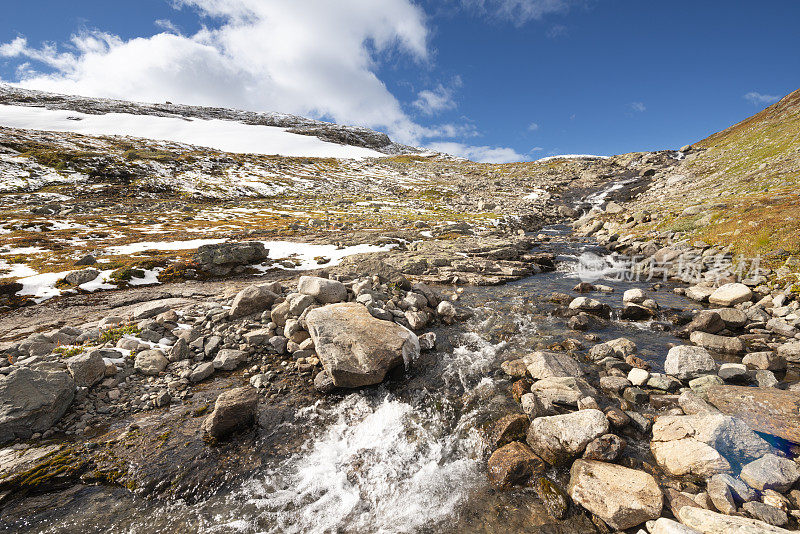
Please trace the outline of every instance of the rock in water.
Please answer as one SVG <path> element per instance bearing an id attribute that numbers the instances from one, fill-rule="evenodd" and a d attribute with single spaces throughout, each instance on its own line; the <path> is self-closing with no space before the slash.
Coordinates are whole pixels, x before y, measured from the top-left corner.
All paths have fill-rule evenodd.
<path id="1" fill-rule="evenodd" d="M 73 379 L 68 373 L 59 371 L 53 372 L 22 367 L 5 376 L 0 376 L 0 444 L 17 438 L 28 439 L 33 433 L 44 432 L 62 417 L 74 398 L 75 386 Z"/>
<path id="2" fill-rule="evenodd" d="M 554 377 L 577 377 L 582 376 L 584 372 L 580 364 L 567 354 L 550 352 L 537 351 L 523 358 L 529 372 L 533 378 L 539 380 Z"/>
<path id="3" fill-rule="evenodd" d="M 525 444 L 517 441 L 507 444 L 494 452 L 489 459 L 487 474 L 491 485 L 498 489 L 505 489 L 517 483 L 523 483 L 533 476 L 544 472 L 545 468 L 544 462 Z"/>
<path id="4" fill-rule="evenodd" d="M 757 520 L 736 516 L 723 515 L 706 509 L 689 506 L 683 506 L 678 512 L 678 517 L 683 524 L 705 534 L 790 534 L 789 530 L 773 526 Z"/>
<path id="5" fill-rule="evenodd" d="M 710 304 L 715 305 L 729 307 L 744 302 L 750 301 L 753 295 L 752 291 L 745 285 L 740 283 L 729 283 L 721 286 L 712 293 L 708 298 Z"/>
<path id="6" fill-rule="evenodd" d="M 794 443 L 800 443 L 800 392 L 781 390 L 773 388 L 766 388 L 724 385 L 710 386 L 707 390 L 708 401 L 723 413 L 741 419 L 751 428 L 759 432 L 773 435 Z"/>
<path id="7" fill-rule="evenodd" d="M 664 369 L 667 374 L 671 375 L 683 380 L 687 380 L 705 374 L 711 374 L 716 373 L 717 364 L 705 348 L 686 345 L 679 345 L 669 349 L 664 365 Z"/>
<path id="8" fill-rule="evenodd" d="M 527 441 L 535 453 L 552 465 L 562 464 L 583 453 L 588 443 L 609 432 L 609 423 L 602 411 L 595 409 L 587 409 L 568 414 L 537 418 L 531 424 L 528 430 Z"/>
<path id="9" fill-rule="evenodd" d="M 216 439 L 221 439 L 239 429 L 244 428 L 252 424 L 255 418 L 258 400 L 257 390 L 249 386 L 245 386 L 222 393 L 216 400 L 214 410 L 204 421 L 202 425 L 203 430 Z"/>
<path id="10" fill-rule="evenodd" d="M 312 310 L 307 314 L 306 322 L 317 353 L 326 371 L 332 379 L 336 387 L 354 388 L 380 383 L 390 370 L 403 364 L 407 366 L 418 357 L 420 350 L 418 338 L 413 332 L 395 323 L 374 318 L 363 305 L 356 303 L 336 303 Z"/>
<path id="11" fill-rule="evenodd" d="M 760 458 L 744 466 L 739 477 L 751 487 L 760 491 L 771 489 L 781 492 L 788 491 L 800 477 L 800 469 L 794 461 L 771 454 L 767 454 Z"/>
<path id="12" fill-rule="evenodd" d="M 614 464 L 591 460 L 578 459 L 571 467 L 568 493 L 573 500 L 600 518 L 613 528 L 622 530 L 630 528 L 649 520 L 658 518 L 662 512 L 663 500 L 661 490 L 651 474 Z"/>

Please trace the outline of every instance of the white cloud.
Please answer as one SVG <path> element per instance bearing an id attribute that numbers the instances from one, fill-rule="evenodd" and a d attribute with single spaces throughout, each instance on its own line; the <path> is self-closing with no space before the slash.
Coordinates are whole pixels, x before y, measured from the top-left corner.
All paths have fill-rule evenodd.
<path id="1" fill-rule="evenodd" d="M 523 24 L 531 20 L 540 20 L 547 15 L 567 12 L 572 6 L 585 3 L 585 0 L 461 0 L 462 5 L 469 9 L 481 14 L 491 13 L 499 18 L 507 20 L 519 25 Z"/>
<path id="2" fill-rule="evenodd" d="M 429 149 L 462 157 L 478 162 L 487 163 L 506 163 L 524 161 L 528 159 L 511 148 L 503 147 L 479 146 L 472 146 L 461 143 L 453 142 L 437 142 L 426 145 Z"/>
<path id="3" fill-rule="evenodd" d="M 439 112 L 456 108 L 457 105 L 454 99 L 454 95 L 455 89 L 461 86 L 462 82 L 460 77 L 456 77 L 453 81 L 450 87 L 445 87 L 442 83 L 432 90 L 423 90 L 418 93 L 418 97 L 413 103 L 414 107 L 426 115 L 432 115 Z"/>
<path id="4" fill-rule="evenodd" d="M 568 35 L 569 32 L 567 26 L 558 24 L 552 26 L 546 33 L 546 37 L 553 39 L 564 36 Z"/>
<path id="5" fill-rule="evenodd" d="M 161 28 L 161 29 L 171 33 L 181 34 L 180 30 L 171 20 L 167 19 L 157 19 L 154 23 L 156 27 Z"/>
<path id="6" fill-rule="evenodd" d="M 753 91 L 743 95 L 743 98 L 755 105 L 771 104 L 778 101 L 781 97 L 777 95 L 772 95 L 764 94 L 757 92 Z"/>
<path id="7" fill-rule="evenodd" d="M 535 131 L 539 129 L 539 125 L 537 123 L 533 122 L 531 122 L 528 127 L 528 130 L 531 131 Z"/>
<path id="8" fill-rule="evenodd" d="M 636 112 L 643 112 L 647 109 L 644 103 L 640 102 L 632 102 L 630 105 L 631 109 Z"/>
<path id="9" fill-rule="evenodd" d="M 18 83 L 24 87 L 57 92 L 155 102 L 165 101 L 293 113 L 385 130 L 400 142 L 415 144 L 440 133 L 438 128 L 427 128 L 409 119 L 400 103 L 374 72 L 384 54 L 398 52 L 423 65 L 429 58 L 428 43 L 429 33 L 424 12 L 410 0 L 226 0 L 174 0 L 175 5 L 196 8 L 201 16 L 217 21 L 219 26 L 205 27 L 193 35 L 180 35 L 166 22 L 161 23 L 167 32 L 127 40 L 101 31 L 81 32 L 60 48 L 48 43 L 34 48 L 22 37 L 0 46 L 0 56 L 29 60 L 50 67 L 46 70 L 18 69 L 22 76 Z M 433 107 L 450 104 L 433 99 Z"/>

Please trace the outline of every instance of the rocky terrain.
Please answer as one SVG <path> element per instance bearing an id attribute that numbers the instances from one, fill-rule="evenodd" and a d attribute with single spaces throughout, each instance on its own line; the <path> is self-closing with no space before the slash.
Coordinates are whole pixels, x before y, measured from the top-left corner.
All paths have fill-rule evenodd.
<path id="1" fill-rule="evenodd" d="M 376 133 L 283 115 L 84 99 L 1 88 L 0 104 L 64 109 L 89 114 L 119 113 L 218 119 L 292 129 L 324 140 L 380 150 L 385 158 L 331 159 L 238 154 L 159 140 L 0 128 L 0 446 L 0 529 L 17 532 L 213 530 L 227 532 L 505 531 L 588 532 L 784 532 L 800 528 L 800 268 L 798 234 L 798 91 L 735 127 L 678 150 L 497 165 L 479 164 L 397 146 Z"/>

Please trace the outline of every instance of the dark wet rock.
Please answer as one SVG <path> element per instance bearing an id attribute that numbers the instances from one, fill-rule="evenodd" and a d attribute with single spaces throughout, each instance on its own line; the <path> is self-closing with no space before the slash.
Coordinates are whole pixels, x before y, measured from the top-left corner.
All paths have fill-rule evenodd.
<path id="1" fill-rule="evenodd" d="M 251 314 L 258 313 L 270 308 L 278 297 L 273 291 L 262 285 L 253 285 L 245 288 L 236 295 L 231 305 L 230 316 L 233 318 L 243 317 Z"/>
<path id="2" fill-rule="evenodd" d="M 84 266 L 93 265 L 97 263 L 96 258 L 91 254 L 86 254 L 74 263 L 77 266 Z"/>
<path id="3" fill-rule="evenodd" d="M 637 387 L 629 387 L 624 390 L 623 394 L 623 398 L 631 403 L 635 405 L 641 405 L 647 403 L 649 399 L 649 394 L 641 388 Z"/>
<path id="4" fill-rule="evenodd" d="M 794 443 L 800 443 L 800 419 L 797 414 L 800 413 L 800 392 L 781 390 L 773 388 L 750 387 L 727 385 L 710 386 L 706 391 L 708 401 L 723 413 L 741 419 L 751 428 L 759 432 L 770 434 Z"/>
<path id="5" fill-rule="evenodd" d="M 517 402 L 521 402 L 522 397 L 526 394 L 530 393 L 530 390 L 532 382 L 528 379 L 521 379 L 514 382 L 511 388 L 511 392 L 513 399 Z"/>
<path id="6" fill-rule="evenodd" d="M 202 245 L 192 257 L 200 270 L 213 276 L 224 276 L 230 274 L 235 268 L 265 261 L 268 257 L 268 251 L 261 242 L 251 241 Z"/>
<path id="7" fill-rule="evenodd" d="M 626 445 L 625 440 L 614 434 L 605 434 L 591 441 L 587 446 L 583 455 L 584 459 L 608 462 L 612 462 L 618 459 Z"/>
<path id="8" fill-rule="evenodd" d="M 773 454 L 767 454 L 743 466 L 740 475 L 741 479 L 751 487 L 760 491 L 771 489 L 781 492 L 787 492 L 800 477 L 800 469 L 796 462 Z"/>
<path id="9" fill-rule="evenodd" d="M 627 468 L 619 465 L 591 460 L 576 460 L 570 471 L 569 494 L 574 501 L 599 517 L 611 527 L 617 529 L 631 528 L 661 515 L 663 500 L 661 490 L 653 476 L 642 471 Z"/>
<path id="10" fill-rule="evenodd" d="M 510 414 L 497 421 L 493 427 L 490 437 L 490 442 L 493 448 L 498 448 L 514 441 L 524 441 L 526 437 L 527 432 L 530 421 L 527 415 L 523 414 Z"/>
<path id="11" fill-rule="evenodd" d="M 28 439 L 32 434 L 46 431 L 62 417 L 73 400 L 75 393 L 75 383 L 67 372 L 57 371 L 36 370 L 24 367 L 13 370 L 9 375 L 0 375 L 0 444 L 17 438 Z"/>
<path id="12" fill-rule="evenodd" d="M 651 309 L 637 304 L 629 303 L 622 310 L 620 314 L 620 318 L 626 320 L 638 321 L 651 319 L 656 313 Z"/>
<path id="13" fill-rule="evenodd" d="M 786 512 L 773 506 L 756 501 L 752 501 L 744 504 L 742 509 L 750 516 L 755 519 L 778 527 L 782 527 L 788 525 L 788 518 Z"/>
<path id="14" fill-rule="evenodd" d="M 726 327 L 726 323 L 716 311 L 705 310 L 698 313 L 684 329 L 689 334 L 696 331 L 705 332 L 715 334 L 721 331 Z"/>
<path id="15" fill-rule="evenodd" d="M 525 360 L 521 358 L 516 359 L 504 361 L 501 365 L 501 369 L 508 375 L 514 378 L 524 378 L 528 374 L 527 365 Z"/>
<path id="16" fill-rule="evenodd" d="M 105 376 L 105 362 L 99 350 L 94 350 L 89 352 L 70 357 L 66 361 L 67 368 L 72 376 L 76 386 L 81 387 L 89 387 L 100 381 Z"/>
<path id="17" fill-rule="evenodd" d="M 408 365 L 418 357 L 420 348 L 417 336 L 400 325 L 372 317 L 364 306 L 356 303 L 337 303 L 314 309 L 306 315 L 306 322 L 317 353 L 326 371 L 331 377 L 337 387 L 358 387 L 380 383 L 389 371 L 401 365 Z"/>
<path id="18" fill-rule="evenodd" d="M 314 378 L 314 388 L 321 393 L 329 393 L 333 391 L 336 387 L 333 380 L 327 372 L 323 370 L 318 373 Z"/>
<path id="19" fill-rule="evenodd" d="M 712 312 L 717 313 L 725 324 L 726 327 L 734 329 L 743 327 L 747 321 L 747 315 L 741 310 L 734 308 L 717 308 L 719 309 L 707 310 Z"/>
<path id="20" fill-rule="evenodd" d="M 527 437 L 527 441 L 535 453 L 540 456 L 551 465 L 560 465 L 583 453 L 588 443 L 594 439 L 608 433 L 609 427 L 608 421 L 602 411 L 594 409 L 587 409 L 568 414 L 536 418 L 529 426 Z"/>
<path id="21" fill-rule="evenodd" d="M 544 462 L 526 444 L 516 441 L 508 444 L 495 451 L 489 459 L 487 474 L 491 485 L 498 489 L 506 489 L 515 484 L 524 483 L 533 476 L 541 474 L 545 471 Z"/>
<path id="22" fill-rule="evenodd" d="M 567 516 L 570 500 L 566 492 L 556 483 L 546 477 L 539 477 L 535 483 L 534 488 L 538 496 L 551 516 L 557 519 L 563 519 Z"/>
<path id="23" fill-rule="evenodd" d="M 217 398 L 213 412 L 204 420 L 202 427 L 205 432 L 217 439 L 223 438 L 237 430 L 248 426 L 254 423 L 258 401 L 258 394 L 256 388 L 246 386 L 224 392 Z"/>

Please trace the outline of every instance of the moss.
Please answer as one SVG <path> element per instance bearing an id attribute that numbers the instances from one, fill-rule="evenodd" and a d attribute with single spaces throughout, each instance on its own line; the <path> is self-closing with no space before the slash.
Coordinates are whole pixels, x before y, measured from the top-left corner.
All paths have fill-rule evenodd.
<path id="1" fill-rule="evenodd" d="M 60 354 L 64 358 L 68 358 L 82 353 L 86 348 L 78 346 L 72 347 L 66 347 L 60 346 L 55 348 L 53 352 Z"/>
<path id="2" fill-rule="evenodd" d="M 124 335 L 136 335 L 140 333 L 140 329 L 135 325 L 130 325 L 114 328 L 102 331 L 99 338 L 101 342 L 108 342 L 117 343 Z"/>

